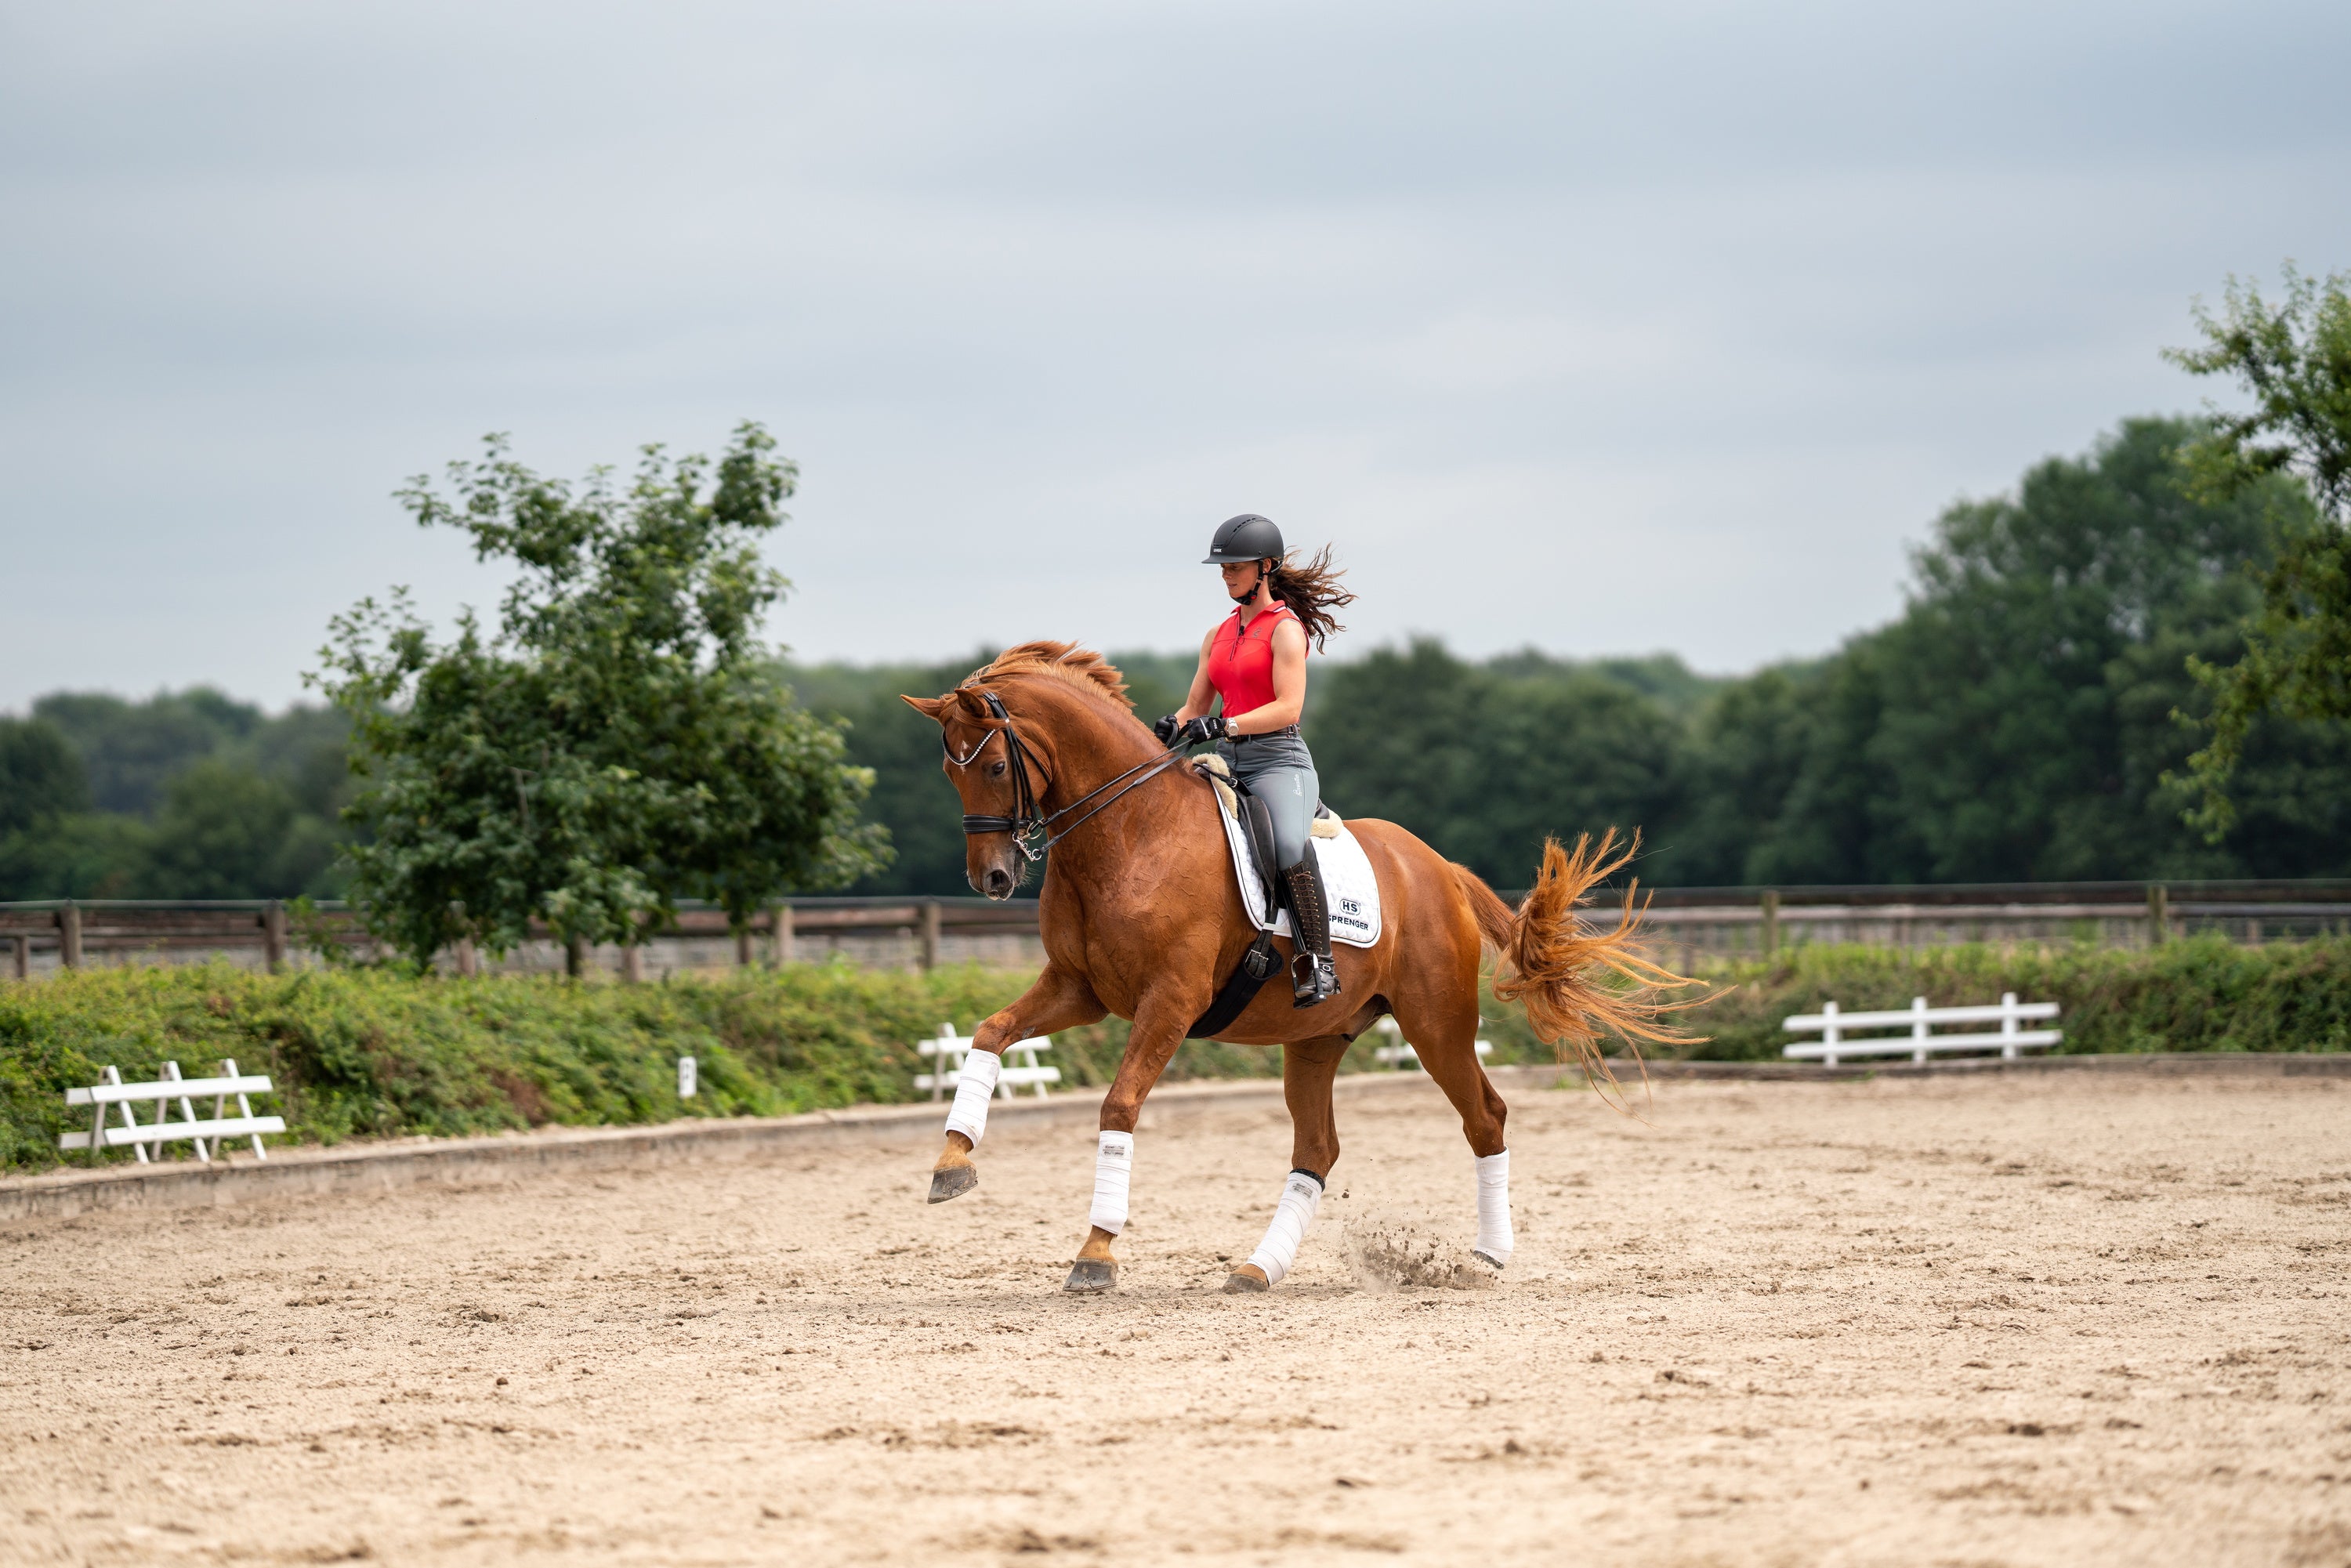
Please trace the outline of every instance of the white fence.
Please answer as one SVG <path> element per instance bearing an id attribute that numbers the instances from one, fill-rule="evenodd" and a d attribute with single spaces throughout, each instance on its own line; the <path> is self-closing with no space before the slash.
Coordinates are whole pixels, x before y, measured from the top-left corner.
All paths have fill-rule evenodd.
<path id="1" fill-rule="evenodd" d="M 1925 998 L 1917 998 L 1907 1010 L 1846 1013 L 1830 1000 L 1820 1014 L 1789 1016 L 1782 1024 L 1791 1032 L 1821 1034 L 1820 1041 L 1791 1043 L 1782 1049 L 1784 1058 L 1818 1061 L 1832 1066 L 1845 1058 L 1909 1055 L 1915 1062 L 1924 1063 L 1931 1054 L 1997 1049 L 2003 1059 L 2016 1059 L 2021 1051 L 2045 1048 L 2064 1038 L 2058 1029 L 2023 1030 L 2022 1022 L 2054 1019 L 2060 1014 L 2058 1003 L 2020 1003 L 2014 993 L 2006 993 L 1999 1005 L 1930 1009 Z M 1931 1032 L 1936 1025 L 1998 1023 L 1997 1031 L 1940 1034 Z M 1847 1030 L 1905 1028 L 1903 1035 L 1852 1038 Z"/>
<path id="2" fill-rule="evenodd" d="M 267 1075 L 241 1075 L 234 1060 L 221 1061 L 219 1077 L 184 1080 L 175 1061 L 164 1063 L 164 1079 L 152 1082 L 124 1083 L 116 1066 L 106 1066 L 100 1084 L 67 1090 L 67 1105 L 93 1107 L 91 1131 L 60 1134 L 60 1150 L 89 1150 L 95 1164 L 106 1148 L 131 1146 L 140 1163 L 150 1163 L 148 1145 L 180 1140 L 191 1142 L 199 1158 L 208 1163 L 218 1141 L 248 1136 L 256 1157 L 266 1159 L 261 1134 L 283 1134 L 286 1124 L 278 1115 L 254 1115 L 248 1095 L 273 1090 Z M 131 1106 L 151 1102 L 156 1105 L 154 1122 L 139 1123 Z M 211 1095 L 215 1100 L 210 1118 L 198 1117 L 192 1100 Z M 120 1107 L 123 1125 L 108 1125 L 110 1107 Z M 168 1121 L 168 1103 L 177 1100 L 183 1120 Z M 239 1114 L 227 1117 L 225 1102 L 234 1095 Z"/>
<path id="3" fill-rule="evenodd" d="M 998 1098 L 1010 1099 L 1016 1087 L 1033 1086 L 1036 1096 L 1045 1098 L 1048 1085 L 1061 1082 L 1059 1068 L 1038 1063 L 1037 1051 L 1051 1049 L 1051 1037 L 1034 1037 L 1006 1046 L 999 1054 L 1003 1062 L 997 1086 Z M 933 1101 L 943 1099 L 953 1088 L 964 1060 L 973 1046 L 970 1038 L 957 1036 L 951 1022 L 942 1023 L 937 1039 L 915 1042 L 917 1053 L 935 1059 L 935 1071 L 914 1075 L 914 1088 L 929 1091 Z"/>

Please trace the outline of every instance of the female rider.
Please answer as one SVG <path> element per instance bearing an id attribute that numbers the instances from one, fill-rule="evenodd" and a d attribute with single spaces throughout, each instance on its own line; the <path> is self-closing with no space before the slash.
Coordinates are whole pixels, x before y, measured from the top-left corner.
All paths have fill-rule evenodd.
<path id="1" fill-rule="evenodd" d="M 1318 651 L 1338 625 L 1331 612 L 1356 597 L 1338 588 L 1328 546 L 1310 560 L 1291 563 L 1277 526 L 1264 517 L 1247 513 L 1228 519 L 1217 528 L 1205 563 L 1221 566 L 1226 592 L 1239 607 L 1204 639 L 1196 672 L 1184 707 L 1158 721 L 1155 731 L 1165 745 L 1214 741 L 1234 775 L 1269 806 L 1276 843 L 1276 859 L 1297 932 L 1291 976 L 1296 1007 L 1308 1008 L 1337 995 L 1340 988 L 1331 954 L 1327 903 L 1317 861 L 1310 850 L 1310 826 L 1319 802 L 1319 779 L 1300 730 L 1310 638 Z M 1208 714 L 1213 698 L 1221 698 L 1221 715 Z"/>

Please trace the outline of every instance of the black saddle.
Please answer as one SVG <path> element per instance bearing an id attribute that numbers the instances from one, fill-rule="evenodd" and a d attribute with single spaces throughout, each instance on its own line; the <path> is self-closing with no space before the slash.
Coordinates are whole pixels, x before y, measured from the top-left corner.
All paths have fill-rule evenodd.
<path id="1" fill-rule="evenodd" d="M 1268 805 L 1238 779 L 1230 780 L 1239 801 L 1241 821 L 1270 912 L 1285 905 L 1287 893 L 1276 865 L 1276 842 Z"/>

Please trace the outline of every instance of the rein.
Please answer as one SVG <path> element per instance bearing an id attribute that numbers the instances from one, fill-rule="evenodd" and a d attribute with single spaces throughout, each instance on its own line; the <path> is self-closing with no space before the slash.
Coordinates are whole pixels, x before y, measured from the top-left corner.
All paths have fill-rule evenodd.
<path id="1" fill-rule="evenodd" d="M 1063 808 L 1043 815 L 1029 775 L 1031 765 L 1043 775 L 1044 771 L 1018 733 L 1012 716 L 995 692 L 981 691 L 988 710 L 1000 721 L 1015 782 L 1014 816 L 965 814 L 961 821 L 967 837 L 1008 831 L 1026 860 L 1033 863 L 1082 823 L 1134 789 L 1186 759 L 1184 751 L 1175 749 L 1125 770 Z M 985 737 L 960 758 L 947 747 L 943 727 L 942 748 L 950 762 L 962 768 L 976 759 L 993 735 Z M 1115 788 L 1114 791 L 1056 833 L 1054 824 Z"/>

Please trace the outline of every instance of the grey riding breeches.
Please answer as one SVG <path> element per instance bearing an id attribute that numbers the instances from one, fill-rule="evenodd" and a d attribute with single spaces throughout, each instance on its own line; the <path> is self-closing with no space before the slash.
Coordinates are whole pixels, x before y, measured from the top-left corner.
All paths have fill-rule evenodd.
<path id="1" fill-rule="evenodd" d="M 1273 829 L 1279 870 L 1297 864 L 1305 860 L 1311 821 L 1319 801 L 1319 779 L 1311 754 L 1301 737 L 1290 735 L 1217 743 L 1216 749 L 1239 780 L 1268 805 Z"/>

